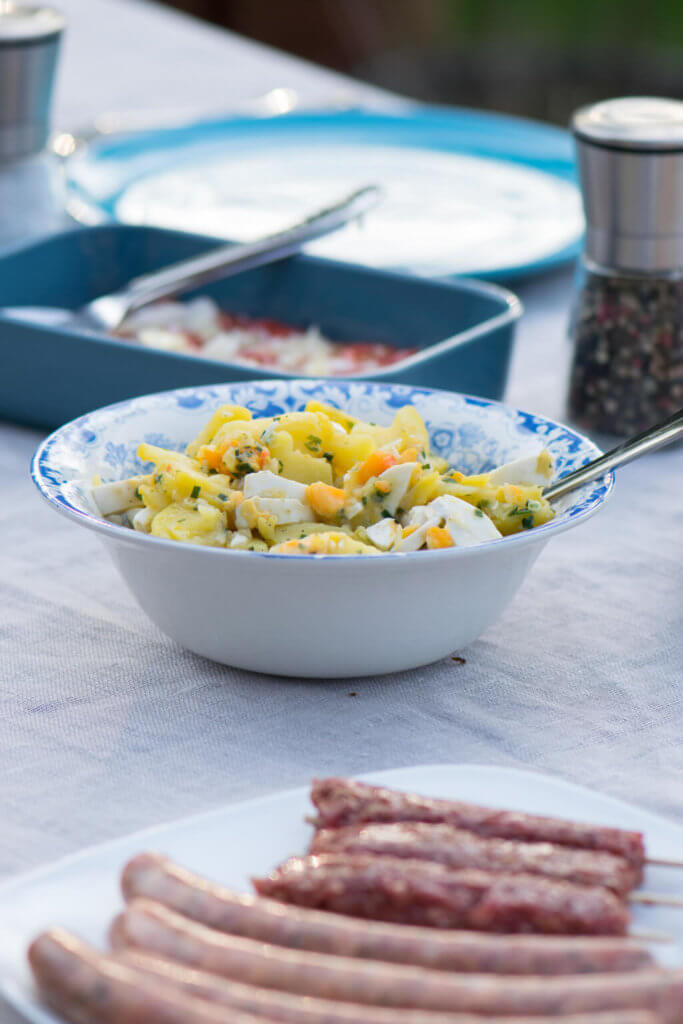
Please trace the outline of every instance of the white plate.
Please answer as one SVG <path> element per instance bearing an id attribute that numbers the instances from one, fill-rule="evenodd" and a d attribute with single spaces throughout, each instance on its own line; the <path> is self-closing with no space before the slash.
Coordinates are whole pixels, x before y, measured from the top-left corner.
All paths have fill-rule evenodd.
<path id="1" fill-rule="evenodd" d="M 492 158 L 388 146 L 346 143 L 321 145 L 313 139 L 279 146 L 275 158 L 272 143 L 220 155 L 150 175 L 132 183 L 123 192 L 115 207 L 116 218 L 128 224 L 150 224 L 247 241 L 285 228 L 317 207 L 323 208 L 348 191 L 367 182 L 381 182 L 385 200 L 360 226 L 353 225 L 307 247 L 310 254 L 380 268 L 407 268 L 426 276 L 493 272 L 531 266 L 575 244 L 584 226 L 577 186 L 539 169 Z"/>
<path id="2" fill-rule="evenodd" d="M 122 866 L 131 856 L 146 849 L 159 850 L 191 869 L 236 888 L 248 889 L 250 876 L 265 873 L 289 855 L 304 852 L 312 832 L 303 819 L 310 811 L 307 787 L 221 808 L 94 847 L 6 883 L 0 890 L 0 993 L 34 1024 L 55 1024 L 58 1018 L 39 1007 L 26 964 L 25 949 L 33 937 L 47 927 L 60 924 L 99 946 L 105 943 L 107 926 L 122 904 L 117 884 Z M 653 814 L 604 795 L 555 778 L 516 769 L 476 765 L 433 765 L 391 770 L 362 776 L 365 780 L 438 797 L 459 798 L 485 804 L 548 814 L 645 831 L 648 855 L 661 858 L 679 858 L 683 849 L 683 828 Z M 667 932 L 675 943 L 653 947 L 653 952 L 663 964 L 683 964 L 683 910 L 637 907 L 634 916 L 634 928 Z M 683 872 L 660 868 L 647 870 L 645 885 L 649 891 L 683 894 Z"/>
<path id="3" fill-rule="evenodd" d="M 376 267 L 400 268 L 427 275 L 456 274 L 518 277 L 567 262 L 578 255 L 584 222 L 570 134 L 548 125 L 486 112 L 410 105 L 392 113 L 357 109 L 300 111 L 274 117 L 227 117 L 152 131 L 102 137 L 78 149 L 65 168 L 72 213 L 90 224 L 106 219 L 176 228 L 243 241 L 278 229 L 360 184 L 375 182 L 383 186 L 386 201 L 360 225 L 352 225 L 311 246 L 311 253 Z"/>

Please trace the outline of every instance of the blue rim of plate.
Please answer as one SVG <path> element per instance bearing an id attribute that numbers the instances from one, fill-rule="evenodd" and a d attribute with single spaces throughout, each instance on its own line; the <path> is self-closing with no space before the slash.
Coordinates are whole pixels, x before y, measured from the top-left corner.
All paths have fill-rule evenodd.
<path id="1" fill-rule="evenodd" d="M 600 449 L 588 438 L 569 427 L 550 418 L 523 411 L 497 401 L 443 390 L 384 383 L 301 378 L 297 380 L 274 379 L 180 388 L 136 397 L 94 410 L 63 425 L 42 441 L 33 456 L 30 467 L 31 477 L 41 496 L 59 512 L 75 519 L 87 527 L 124 542 L 162 545 L 171 549 L 191 547 L 200 555 L 231 557 L 276 559 L 299 563 L 333 559 L 338 565 L 369 561 L 366 555 L 329 556 L 317 554 L 276 554 L 203 547 L 142 534 L 100 518 L 74 504 L 64 492 L 73 482 L 52 464 L 52 449 L 64 434 L 97 437 L 91 419 L 103 413 L 156 403 L 174 396 L 178 405 L 186 409 L 195 409 L 208 399 L 237 401 L 250 409 L 250 399 L 243 394 L 231 396 L 230 392 L 251 389 L 270 398 L 269 387 L 286 392 L 289 387 L 301 386 L 309 397 L 322 397 L 315 393 L 333 387 L 347 398 L 353 393 L 385 393 L 393 408 L 432 396 L 451 396 L 466 406 L 497 409 L 518 427 L 544 440 L 554 431 L 553 443 L 565 446 L 566 454 L 576 453 L 583 449 L 586 456 L 572 468 L 576 468 L 601 454 Z M 428 557 L 435 558 L 470 556 L 493 545 L 517 545 L 547 540 L 593 515 L 610 497 L 614 484 L 614 474 L 610 472 L 585 485 L 575 493 L 584 495 L 576 504 L 557 518 L 530 530 L 463 548 L 453 548 L 430 552 Z M 425 558 L 425 551 L 384 553 L 382 563 Z M 265 414 L 252 399 L 253 410 Z"/>
<path id="2" fill-rule="evenodd" d="M 116 222 L 116 204 L 130 185 L 154 172 L 170 169 L 169 159 L 178 166 L 183 162 L 196 162 L 197 146 L 208 152 L 219 150 L 228 133 L 233 138 L 288 137 L 299 133 L 328 131 L 338 141 L 350 136 L 355 141 L 381 141 L 388 144 L 502 160 L 532 168 L 576 185 L 577 177 L 572 138 L 564 129 L 527 119 L 467 109 L 407 104 L 405 111 L 387 113 L 360 108 L 297 111 L 270 117 L 231 116 L 200 121 L 176 127 L 103 137 L 78 150 L 65 163 L 65 179 L 71 207 L 85 211 L 84 220 L 94 223 Z M 582 237 L 578 237 L 574 242 L 538 260 L 497 270 L 469 270 L 466 276 L 509 281 L 540 274 L 574 261 L 581 251 Z M 97 183 L 98 172 L 102 172 L 104 183 Z"/>

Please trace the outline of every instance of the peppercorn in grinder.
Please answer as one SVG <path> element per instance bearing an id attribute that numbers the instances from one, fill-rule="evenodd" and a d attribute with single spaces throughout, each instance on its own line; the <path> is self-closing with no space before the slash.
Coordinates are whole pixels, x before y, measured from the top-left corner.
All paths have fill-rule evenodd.
<path id="1" fill-rule="evenodd" d="M 624 437 L 648 428 L 683 407 L 683 102 L 649 97 L 633 97 L 611 100 L 580 109 L 572 119 L 586 219 L 585 247 L 580 266 L 570 329 L 574 349 L 568 401 L 570 416 L 586 428 Z"/>

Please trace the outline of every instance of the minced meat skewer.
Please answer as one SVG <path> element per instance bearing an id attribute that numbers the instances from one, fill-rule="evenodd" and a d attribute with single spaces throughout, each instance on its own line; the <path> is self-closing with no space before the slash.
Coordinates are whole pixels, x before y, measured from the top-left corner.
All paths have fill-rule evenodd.
<path id="1" fill-rule="evenodd" d="M 436 863 L 391 857 L 322 854 L 291 858 L 265 878 L 255 879 L 253 884 L 260 895 L 290 903 L 375 920 L 439 928 L 460 928 L 491 932 L 596 935 L 625 935 L 630 922 L 630 914 L 623 900 L 604 888 L 575 885 L 526 874 L 506 875 L 471 869 L 455 871 Z"/>
<path id="2" fill-rule="evenodd" d="M 608 852 L 626 858 L 638 872 L 640 881 L 645 860 L 643 833 L 546 816 L 490 808 L 464 802 L 430 798 L 343 778 L 325 778 L 312 781 L 311 799 L 318 813 L 313 823 L 319 828 L 332 828 L 374 821 L 385 822 L 418 821 L 449 824 L 484 836 L 535 842 L 549 842 L 564 846 Z"/>
<path id="3" fill-rule="evenodd" d="M 319 830 L 315 835 L 310 848 L 311 854 L 332 853 L 396 856 L 437 862 L 452 869 L 475 868 L 494 872 L 535 874 L 557 880 L 564 880 L 578 884 L 603 886 L 623 896 L 636 887 L 640 872 L 625 858 L 606 852 L 570 848 L 547 842 L 523 842 L 515 840 L 482 837 L 473 832 L 447 825 L 419 822 L 371 823 Z"/>

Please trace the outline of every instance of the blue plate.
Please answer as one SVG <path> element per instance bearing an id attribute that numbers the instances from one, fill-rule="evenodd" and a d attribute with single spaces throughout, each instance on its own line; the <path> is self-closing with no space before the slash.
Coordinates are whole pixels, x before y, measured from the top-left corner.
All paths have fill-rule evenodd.
<path id="1" fill-rule="evenodd" d="M 94 220 L 153 225 L 243 241 L 277 229 L 359 185 L 376 182 L 385 187 L 386 200 L 361 226 L 353 225 L 308 247 L 312 254 L 378 268 L 435 276 L 470 274 L 496 279 L 512 279 L 554 267 L 577 256 L 583 229 L 580 195 L 576 183 L 572 144 L 567 132 L 530 121 L 466 110 L 412 107 L 405 112 L 388 114 L 360 110 L 301 112 L 267 118 L 234 117 L 168 129 L 100 139 L 68 161 L 67 180 L 72 200 Z"/>

